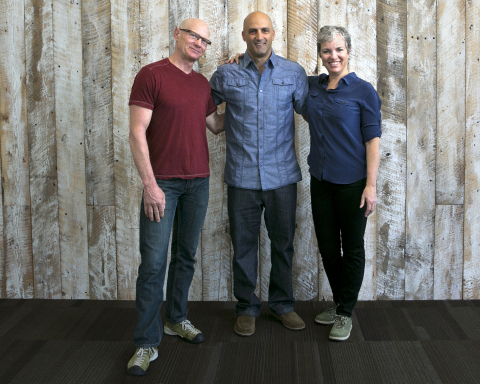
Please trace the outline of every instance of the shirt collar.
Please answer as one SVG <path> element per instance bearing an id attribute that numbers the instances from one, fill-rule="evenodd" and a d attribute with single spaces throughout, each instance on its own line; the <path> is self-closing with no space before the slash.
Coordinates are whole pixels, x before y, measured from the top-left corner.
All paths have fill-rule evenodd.
<path id="1" fill-rule="evenodd" d="M 340 81 L 343 81 L 347 86 L 351 84 L 356 78 L 357 80 L 357 76 L 354 71 L 341 78 Z M 326 84 L 328 81 L 328 75 L 326 75 L 320 77 L 320 83 L 322 84 Z"/>
<path id="2" fill-rule="evenodd" d="M 278 57 L 274 52 L 273 48 L 272 47 L 272 52 L 270 57 L 269 58 L 266 62 L 266 67 L 267 65 L 268 67 L 269 61 L 274 68 L 277 65 Z M 249 52 L 245 51 L 243 59 L 244 65 L 245 68 L 249 66 L 250 62 L 253 62 L 253 61 L 248 54 L 248 53 Z M 252 64 L 255 65 L 254 63 Z"/>

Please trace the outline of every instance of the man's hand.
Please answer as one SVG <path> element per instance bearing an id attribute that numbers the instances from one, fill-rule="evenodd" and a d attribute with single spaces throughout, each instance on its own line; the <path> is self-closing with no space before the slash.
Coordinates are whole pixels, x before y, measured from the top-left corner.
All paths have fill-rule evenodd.
<path id="1" fill-rule="evenodd" d="M 155 219 L 156 222 L 160 222 L 160 218 L 164 216 L 165 204 L 165 195 L 161 188 L 160 189 L 156 183 L 144 188 L 144 194 L 143 198 L 144 202 L 144 211 L 146 216 L 152 221 Z"/>
<path id="2" fill-rule="evenodd" d="M 365 217 L 368 217 L 375 210 L 377 201 L 376 188 L 372 186 L 367 185 L 364 190 L 361 199 L 360 209 L 361 207 L 362 209 L 366 202 L 366 206 Z"/>
<path id="3" fill-rule="evenodd" d="M 224 62 L 227 64 L 233 64 L 235 62 L 237 64 L 239 64 L 239 59 L 243 57 L 244 55 L 244 53 L 237 53 L 235 57 L 228 59 Z"/>

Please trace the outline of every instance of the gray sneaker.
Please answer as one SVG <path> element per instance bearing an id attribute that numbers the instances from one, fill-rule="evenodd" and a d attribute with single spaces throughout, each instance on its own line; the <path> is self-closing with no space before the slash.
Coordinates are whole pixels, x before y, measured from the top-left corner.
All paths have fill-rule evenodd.
<path id="1" fill-rule="evenodd" d="M 339 341 L 343 341 L 349 338 L 352 327 L 352 319 L 349 317 L 340 315 L 336 315 L 334 323 L 329 335 L 329 339 Z"/>
<path id="2" fill-rule="evenodd" d="M 184 320 L 182 323 L 173 324 L 167 321 L 164 326 L 164 330 L 165 334 L 170 335 L 174 335 L 179 336 L 189 343 L 197 344 L 203 342 L 205 338 L 201 331 L 194 327 L 188 320 Z"/>
<path id="3" fill-rule="evenodd" d="M 321 313 L 315 317 L 315 322 L 321 324 L 333 324 L 335 320 L 337 304 L 334 303 L 336 302 L 331 302 L 325 311 Z"/>
<path id="4" fill-rule="evenodd" d="M 137 348 L 135 354 L 130 360 L 127 366 L 127 372 L 131 375 L 138 376 L 142 376 L 146 374 L 149 366 L 149 363 L 154 360 L 158 357 L 158 352 L 157 348 L 154 347 L 150 348 Z"/>

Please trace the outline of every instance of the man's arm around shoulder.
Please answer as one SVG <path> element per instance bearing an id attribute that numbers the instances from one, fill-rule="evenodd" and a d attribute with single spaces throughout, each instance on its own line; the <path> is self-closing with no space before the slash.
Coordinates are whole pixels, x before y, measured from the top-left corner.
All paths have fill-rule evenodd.
<path id="1" fill-rule="evenodd" d="M 149 152 L 146 136 L 146 131 L 150 123 L 152 115 L 152 110 L 135 105 L 130 105 L 130 121 L 129 142 L 133 158 L 143 184 L 144 190 L 144 211 L 151 221 L 155 219 L 158 223 L 164 215 L 165 203 L 165 193 L 158 187 L 150 161 Z"/>

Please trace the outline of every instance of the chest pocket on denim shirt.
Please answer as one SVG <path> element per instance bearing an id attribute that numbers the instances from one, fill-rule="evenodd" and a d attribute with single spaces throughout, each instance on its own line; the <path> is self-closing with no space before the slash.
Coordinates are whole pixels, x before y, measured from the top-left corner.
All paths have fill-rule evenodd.
<path id="1" fill-rule="evenodd" d="M 355 102 L 339 98 L 335 98 L 335 107 L 333 113 L 334 111 L 335 117 L 336 116 L 340 118 L 346 118 L 352 115 L 359 115 L 360 113 L 360 109 L 359 105 Z"/>
<path id="2" fill-rule="evenodd" d="M 274 86 L 275 92 L 275 97 L 277 101 L 282 102 L 290 102 L 292 99 L 291 95 L 293 90 L 294 82 L 294 78 L 276 78 L 271 80 Z"/>
<path id="3" fill-rule="evenodd" d="M 224 91 L 227 101 L 243 102 L 245 99 L 245 94 L 247 90 L 246 86 L 249 80 L 242 78 L 233 79 L 228 79 L 224 88 Z"/>

